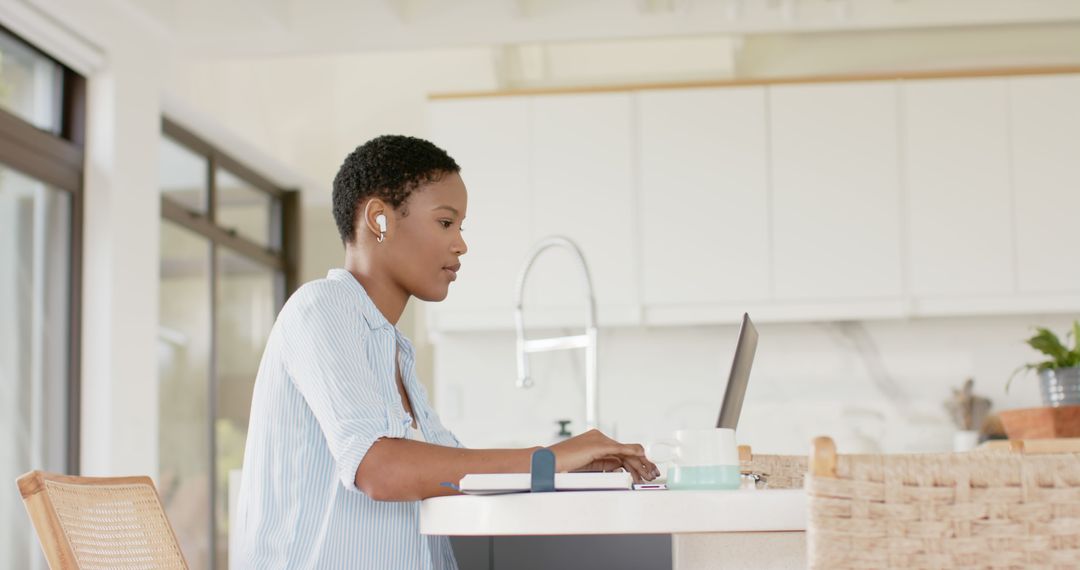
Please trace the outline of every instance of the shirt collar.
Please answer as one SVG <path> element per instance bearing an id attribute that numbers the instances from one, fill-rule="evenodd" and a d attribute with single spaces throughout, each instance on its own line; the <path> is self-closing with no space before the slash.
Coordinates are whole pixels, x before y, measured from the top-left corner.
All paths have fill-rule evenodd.
<path id="1" fill-rule="evenodd" d="M 342 268 L 334 268 L 329 271 L 327 275 L 328 280 L 341 282 L 353 292 L 365 322 L 370 330 L 389 328 L 393 330 L 399 347 L 411 356 L 413 355 L 413 347 L 403 333 L 388 321 L 374 303 L 360 282 L 348 271 Z"/>

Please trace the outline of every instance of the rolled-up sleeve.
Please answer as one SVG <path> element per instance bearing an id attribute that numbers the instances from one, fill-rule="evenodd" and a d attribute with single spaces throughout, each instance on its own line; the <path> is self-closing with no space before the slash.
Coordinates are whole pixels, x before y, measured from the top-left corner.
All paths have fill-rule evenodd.
<path id="1" fill-rule="evenodd" d="M 393 379 L 395 361 L 392 344 L 387 355 L 381 357 L 379 341 L 367 327 L 349 292 L 331 283 L 307 285 L 296 293 L 281 316 L 288 322 L 283 329 L 283 346 L 287 371 L 317 420 L 336 465 L 338 478 L 347 489 L 356 491 L 355 478 L 358 467 L 372 445 L 382 437 L 400 438 L 405 436 L 405 425 L 391 420 L 385 394 L 387 378 Z"/>

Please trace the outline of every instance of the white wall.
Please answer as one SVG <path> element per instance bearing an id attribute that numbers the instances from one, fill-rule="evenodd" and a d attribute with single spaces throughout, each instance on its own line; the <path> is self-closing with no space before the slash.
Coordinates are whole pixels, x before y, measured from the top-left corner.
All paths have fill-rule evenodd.
<path id="1" fill-rule="evenodd" d="M 24 1 L 7 0 L 0 10 L 4 25 L 88 77 L 84 229 L 82 364 L 82 473 L 87 474 L 157 474 L 157 364 L 156 359 L 159 203 L 157 192 L 157 146 L 159 138 L 161 77 L 172 58 L 159 31 L 151 22 L 134 16 L 124 6 L 111 1 L 88 3 L 76 0 Z"/>
<path id="2" fill-rule="evenodd" d="M 487 90 L 497 88 L 495 51 L 489 47 L 421 52 L 331 55 L 254 60 L 194 61 L 177 67 L 169 79 L 169 92 L 189 106 L 191 110 L 214 118 L 222 128 L 239 134 L 274 158 L 296 169 L 308 182 L 303 189 L 301 282 L 324 277 L 329 268 L 342 266 L 344 253 L 330 210 L 332 182 L 344 157 L 356 147 L 379 134 L 394 133 L 425 137 L 427 94 L 436 91 Z M 430 392 L 432 353 L 422 329 L 422 308 L 411 302 L 399 324 L 417 344 L 418 369 Z"/>
<path id="3" fill-rule="evenodd" d="M 428 94 L 519 87 L 581 85 L 782 75 L 915 69 L 1080 63 L 1080 45 L 1075 41 L 1080 25 L 1047 25 L 1039 26 L 1008 26 L 970 30 L 928 30 L 834 34 L 752 36 L 743 40 L 713 37 L 513 45 L 402 52 L 377 52 L 264 58 L 179 61 L 167 79 L 168 91 L 292 168 L 314 183 L 305 196 L 305 248 L 302 275 L 305 280 L 324 275 L 327 268 L 341 264 L 341 250 L 329 215 L 330 185 L 343 157 L 359 144 L 379 134 L 396 133 L 420 136 L 427 135 L 426 102 Z"/>
<path id="4" fill-rule="evenodd" d="M 157 150 L 160 137 L 159 75 L 165 53 L 155 48 L 154 34 L 140 31 L 139 24 L 104 17 L 103 10 L 89 10 L 78 21 L 99 23 L 111 40 L 106 44 L 107 67 L 89 77 L 84 225 L 82 371 L 82 419 L 81 452 L 83 474 L 158 473 L 157 416 L 157 344 L 159 217 Z"/>
<path id="5" fill-rule="evenodd" d="M 452 2 L 433 0 L 356 1 L 352 0 L 140 0 L 131 2 L 181 34 L 184 50 L 202 55 L 264 57 L 286 54 L 425 49 L 518 43 L 643 39 L 676 36 L 686 38 L 803 32 L 816 34 L 893 29 L 956 29 L 1080 20 L 1080 6 L 1073 0 L 1026 0 L 1022 1 L 952 0 L 899 1 L 895 0 L 636 0 L 459 0 Z"/>
<path id="6" fill-rule="evenodd" d="M 737 71 L 742 76 L 791 76 L 836 73 L 880 72 L 916 70 L 943 70 L 994 67 L 1066 65 L 1080 63 L 1080 24 L 1049 25 L 880 31 L 836 34 L 776 35 L 748 37 L 739 55 Z"/>
<path id="7" fill-rule="evenodd" d="M 172 91 L 315 181 L 314 191 L 305 194 L 304 279 L 317 278 L 341 261 L 341 249 L 329 213 L 330 183 L 343 157 L 356 145 L 376 135 L 390 132 L 425 136 L 426 94 L 528 86 L 573 85 L 763 76 L 1080 63 L 1080 46 L 1074 41 L 1080 26 L 1065 25 L 838 34 L 756 36 L 740 41 L 701 42 L 698 49 L 668 48 L 680 59 L 676 71 L 662 62 L 627 67 L 622 59 L 652 42 L 503 46 L 409 52 L 185 62 L 169 80 Z M 951 388 L 974 375 L 977 391 L 994 399 L 998 408 L 1037 404 L 1034 381 L 1019 381 L 1010 396 L 1001 392 L 1010 371 L 1033 356 L 1021 342 L 1033 323 L 1063 328 L 1068 319 L 1031 316 L 862 323 L 881 352 L 882 362 L 869 364 L 846 335 L 860 330 L 858 324 L 763 325 L 763 340 L 743 419 L 742 438 L 763 450 L 802 453 L 809 437 L 826 432 L 838 438 L 842 449 L 940 449 L 949 445 L 952 430 L 941 407 Z M 564 354 L 539 357 L 535 363 L 540 385 L 530 393 L 513 388 L 513 336 L 503 332 L 444 335 L 427 348 L 415 305 L 400 324 L 417 342 L 421 356 L 434 352 L 434 397 L 448 424 L 472 445 L 532 444 L 555 432 L 554 419 L 580 418 L 582 376 L 577 358 Z M 707 424 L 716 412 L 737 330 L 729 326 L 661 329 L 615 329 L 602 331 L 601 412 L 622 438 L 641 439 L 680 425 Z M 900 388 L 888 397 L 874 381 L 883 369 Z M 684 47 L 693 44 L 683 39 L 672 43 Z"/>
<path id="8" fill-rule="evenodd" d="M 1028 316 L 805 324 L 760 324 L 760 341 L 738 431 L 739 439 L 762 452 L 805 454 L 810 439 L 817 435 L 832 435 L 844 452 L 949 450 L 954 430 L 942 404 L 968 377 L 975 378 L 975 392 L 993 400 L 995 410 L 1041 405 L 1035 376 L 1018 377 L 1007 395 L 1004 387 L 1012 371 L 1022 363 L 1038 361 L 1038 355 L 1023 343 L 1033 325 L 1050 326 L 1063 335 L 1072 320 L 1062 316 Z M 648 441 L 680 427 L 704 427 L 715 424 L 738 334 L 738 326 L 602 329 L 600 340 L 600 411 L 602 427 L 629 441 Z M 584 362 L 579 353 L 551 353 L 532 357 L 535 388 L 526 390 L 515 388 L 514 332 L 445 334 L 436 341 L 436 405 L 443 420 L 467 445 L 481 447 L 521 446 L 548 443 L 557 430 L 556 419 L 571 419 L 576 433 L 583 427 Z"/>
<path id="9" fill-rule="evenodd" d="M 437 51 L 334 55 L 247 60 L 190 61 L 177 66 L 169 81 L 169 91 L 190 103 L 193 108 L 217 118 L 226 128 L 259 145 L 265 151 L 313 179 L 320 187 L 304 197 L 307 203 L 330 204 L 330 184 L 345 156 L 360 144 L 377 135 L 389 133 L 423 136 L 426 132 L 425 102 L 428 92 L 495 89 L 493 50 L 488 47 Z"/>
<path id="10" fill-rule="evenodd" d="M 158 370 L 157 353 L 160 203 L 158 189 L 158 148 L 163 109 L 180 116 L 198 132 L 207 130 L 204 123 L 178 99 L 164 105 L 166 82 L 175 58 L 168 32 L 120 0 L 1 0 L 0 23 L 87 78 L 83 272 L 81 472 L 88 475 L 158 474 L 158 447 Z M 222 144 L 247 161 L 263 166 L 270 161 L 233 138 Z M 271 168 L 269 174 L 294 187 L 305 183 L 285 170 Z M 223 136 L 210 121 L 215 142 Z"/>

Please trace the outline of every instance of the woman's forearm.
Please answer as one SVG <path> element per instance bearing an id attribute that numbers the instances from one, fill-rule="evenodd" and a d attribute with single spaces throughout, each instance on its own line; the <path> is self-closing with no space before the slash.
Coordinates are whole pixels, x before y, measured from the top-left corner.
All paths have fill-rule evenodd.
<path id="1" fill-rule="evenodd" d="M 372 499 L 386 501 L 411 501 L 437 496 L 457 494 L 454 490 L 441 485 L 444 481 L 457 484 L 466 473 L 496 473 L 529 472 L 532 452 L 539 448 L 516 449 L 469 449 L 440 446 L 406 439 L 383 438 L 378 440 L 368 451 L 357 470 L 355 482 L 357 487 Z"/>

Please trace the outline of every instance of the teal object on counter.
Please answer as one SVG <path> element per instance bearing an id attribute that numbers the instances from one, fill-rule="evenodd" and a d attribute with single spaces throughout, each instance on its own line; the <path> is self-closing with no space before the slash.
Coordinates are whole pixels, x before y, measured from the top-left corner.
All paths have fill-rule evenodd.
<path id="1" fill-rule="evenodd" d="M 669 474 L 667 485 L 669 489 L 678 490 L 732 490 L 739 489 L 741 485 L 740 469 L 738 465 L 712 465 L 708 466 L 674 466 Z"/>
<path id="2" fill-rule="evenodd" d="M 532 454 L 531 461 L 531 492 L 553 492 L 556 490 L 554 481 L 556 461 L 553 453 L 550 449 L 542 448 L 537 450 Z"/>

